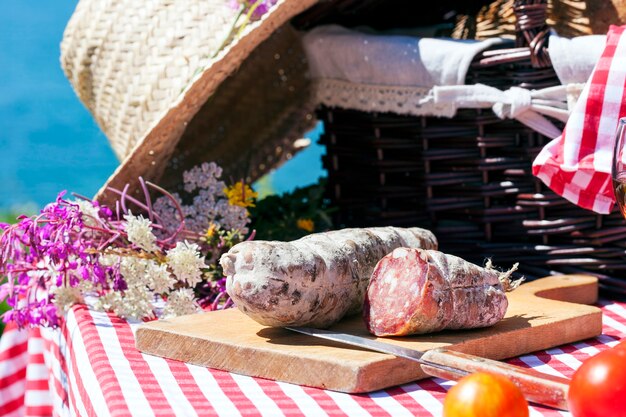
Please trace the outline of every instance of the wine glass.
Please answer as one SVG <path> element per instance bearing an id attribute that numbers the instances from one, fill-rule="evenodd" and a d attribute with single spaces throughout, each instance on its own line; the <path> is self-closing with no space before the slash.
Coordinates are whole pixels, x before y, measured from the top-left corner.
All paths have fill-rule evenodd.
<path id="1" fill-rule="evenodd" d="M 626 218 L 626 145 L 626 118 L 620 118 L 617 125 L 615 146 L 613 154 L 612 175 L 613 188 L 615 197 L 622 215 Z"/>

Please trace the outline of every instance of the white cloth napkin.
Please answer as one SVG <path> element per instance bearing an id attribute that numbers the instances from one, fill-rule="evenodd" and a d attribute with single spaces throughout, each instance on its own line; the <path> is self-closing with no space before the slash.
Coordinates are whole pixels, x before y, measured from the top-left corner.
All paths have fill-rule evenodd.
<path id="1" fill-rule="evenodd" d="M 606 35 L 599 35 L 581 36 L 570 39 L 558 36 L 557 34 L 552 34 L 549 39 L 549 54 L 555 71 L 562 85 L 578 83 L 585 83 L 588 79 L 603 51 L 606 43 Z"/>
<path id="2" fill-rule="evenodd" d="M 305 34 L 303 40 L 313 78 L 338 79 L 360 84 L 420 87 L 430 88 L 436 85 L 453 85 L 464 84 L 470 63 L 476 54 L 494 45 L 506 41 L 496 38 L 483 41 L 474 41 L 434 38 L 420 38 L 409 36 L 374 34 L 365 33 L 335 25 L 319 26 Z"/>

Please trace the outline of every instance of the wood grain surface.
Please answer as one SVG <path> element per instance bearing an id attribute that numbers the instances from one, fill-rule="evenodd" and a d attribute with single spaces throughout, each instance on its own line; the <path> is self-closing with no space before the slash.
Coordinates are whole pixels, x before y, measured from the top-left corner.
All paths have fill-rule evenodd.
<path id="1" fill-rule="evenodd" d="M 360 349 L 291 332 L 285 329 L 262 326 L 235 309 L 186 316 L 142 324 L 136 332 L 137 349 L 145 353 L 236 373 L 351 393 L 369 392 L 427 377 L 417 363 L 390 355 Z M 493 327 L 466 331 L 447 331 L 426 335 L 379 339 L 383 341 L 423 351 L 441 347 L 493 359 L 503 359 L 596 336 L 602 332 L 602 314 L 599 308 L 589 305 L 597 302 L 597 278 L 581 275 L 561 275 L 541 279 L 524 284 L 508 295 L 509 307 L 505 318 Z M 360 316 L 353 316 L 333 326 L 334 330 L 375 338 L 368 334 Z"/>

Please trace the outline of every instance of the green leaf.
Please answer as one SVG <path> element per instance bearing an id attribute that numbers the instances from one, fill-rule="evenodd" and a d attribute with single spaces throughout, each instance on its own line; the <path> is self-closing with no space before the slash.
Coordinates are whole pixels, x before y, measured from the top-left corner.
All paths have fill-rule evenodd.
<path id="1" fill-rule="evenodd" d="M 299 219 L 309 219 L 313 221 L 315 226 L 314 232 L 321 232 L 329 230 L 333 227 L 331 216 L 333 210 L 324 195 L 325 191 L 325 178 L 318 183 L 302 188 L 297 188 L 293 191 L 279 196 L 271 195 L 257 201 L 256 207 L 249 209 L 252 222 L 251 227 L 256 230 L 256 240 L 273 240 L 288 241 L 295 240 L 309 234 L 309 232 L 298 228 L 297 223 Z"/>

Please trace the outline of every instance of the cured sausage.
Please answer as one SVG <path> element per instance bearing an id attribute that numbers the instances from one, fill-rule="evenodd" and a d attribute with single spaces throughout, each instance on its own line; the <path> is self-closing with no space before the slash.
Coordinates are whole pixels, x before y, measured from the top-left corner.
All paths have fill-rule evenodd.
<path id="1" fill-rule="evenodd" d="M 437 248 L 436 237 L 428 230 L 417 228 L 380 227 L 360 229 L 345 229 L 309 235 L 292 242 L 264 241 L 248 241 L 237 244 L 219 259 L 226 277 L 226 290 L 238 308 L 261 324 L 272 326 L 305 326 L 323 328 L 331 325 L 347 315 L 360 312 L 371 274 L 377 262 L 394 249 L 400 247 Z"/>
<path id="2" fill-rule="evenodd" d="M 493 269 L 490 263 L 484 268 L 466 261 L 461 258 L 434 250 L 398 248 L 383 258 L 376 266 L 369 284 L 365 299 L 363 313 L 366 326 L 370 333 L 379 336 L 400 336 L 435 332 L 447 329 L 465 329 L 491 326 L 501 320 L 505 315 L 508 305 L 505 292 L 516 287 L 520 282 L 510 282 L 510 276 L 517 266 L 503 274 Z"/>

